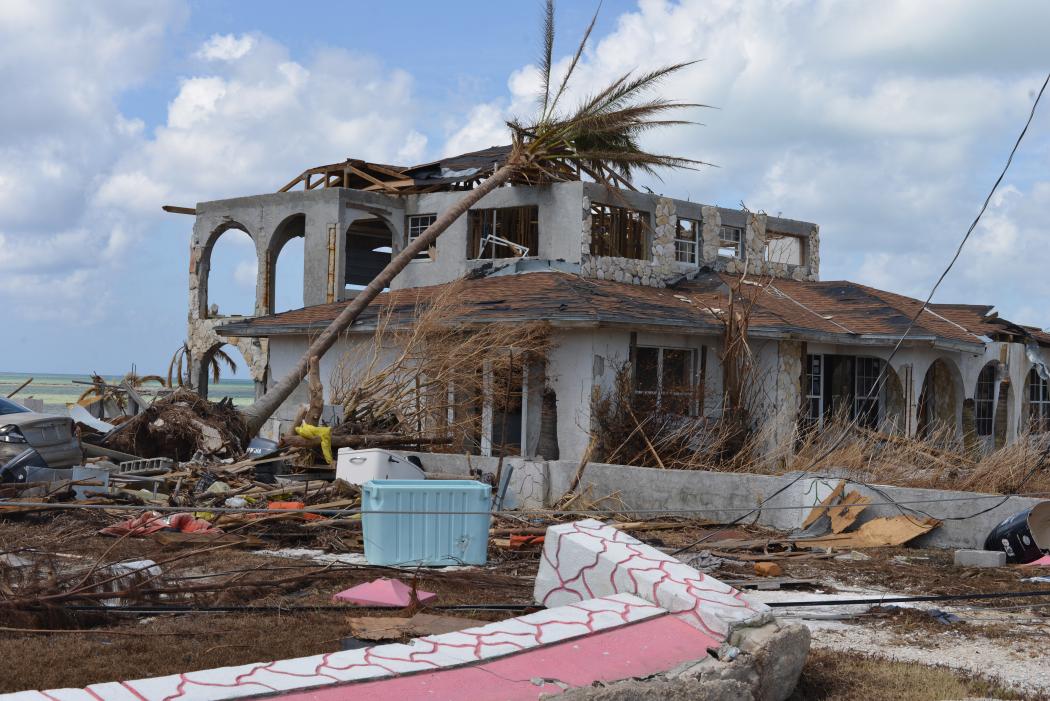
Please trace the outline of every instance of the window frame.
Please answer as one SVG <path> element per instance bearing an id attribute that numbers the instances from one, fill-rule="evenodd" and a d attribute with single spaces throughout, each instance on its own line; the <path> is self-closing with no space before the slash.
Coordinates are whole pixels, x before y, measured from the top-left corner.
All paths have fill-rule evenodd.
<path id="1" fill-rule="evenodd" d="M 700 395 L 701 383 L 698 374 L 698 357 L 702 352 L 696 348 L 639 344 L 632 348 L 632 398 L 636 404 L 640 396 L 654 399 L 653 406 L 657 411 L 665 410 L 663 406 L 666 397 L 686 398 L 688 409 L 687 416 L 698 416 L 703 399 Z M 688 362 L 689 390 L 684 392 L 664 389 L 664 356 L 667 351 L 687 352 Z M 638 379 L 639 364 L 637 359 L 639 350 L 657 350 L 656 379 L 656 389 L 646 390 L 638 390 Z"/>
<path id="2" fill-rule="evenodd" d="M 539 229 L 539 206 L 534 204 L 503 207 L 490 207 L 470 209 L 467 214 L 467 260 L 498 260 L 512 258 L 534 258 L 538 256 L 540 234 Z M 529 249 L 525 255 L 497 255 L 497 246 L 491 245 L 492 254 L 485 257 L 482 242 L 486 235 L 493 235 Z M 519 221 L 515 236 L 509 236 L 502 228 L 501 212 L 508 218 L 513 211 L 528 218 L 523 227 Z M 525 231 L 525 241 L 517 240 L 516 234 Z M 491 221 L 485 221 L 486 217 L 491 217 Z M 487 225 L 489 232 L 484 231 Z"/>
<path id="3" fill-rule="evenodd" d="M 883 372 L 885 362 L 881 357 L 827 353 L 807 353 L 804 376 L 806 408 L 804 418 L 805 424 L 812 428 L 823 429 L 825 421 L 825 382 L 827 378 L 827 356 L 850 358 L 852 367 L 850 382 L 852 396 L 849 396 L 850 420 L 869 428 L 877 429 L 885 415 L 885 383 L 878 387 L 878 381 Z M 873 396 L 867 397 L 872 387 L 878 389 Z"/>
<path id="4" fill-rule="evenodd" d="M 719 230 L 719 250 L 718 254 L 720 257 L 737 258 L 742 258 L 743 245 L 745 233 L 743 227 L 721 224 Z M 731 248 L 735 251 L 732 255 L 726 255 L 722 253 L 722 249 Z M 727 237 L 725 235 L 727 231 L 735 233 L 736 238 Z"/>
<path id="5" fill-rule="evenodd" d="M 974 422 L 976 435 L 984 437 L 992 436 L 994 431 L 995 391 L 997 369 L 995 362 L 988 362 L 981 370 L 977 379 L 974 395 Z"/>
<path id="6" fill-rule="evenodd" d="M 674 243 L 675 249 L 675 258 L 677 262 L 695 266 L 699 264 L 699 248 L 702 237 L 702 220 L 688 217 L 678 217 L 676 222 Z M 682 221 L 692 222 L 692 238 L 683 238 L 682 233 Z M 683 260 L 683 251 L 686 255 Z"/>
<path id="7" fill-rule="evenodd" d="M 1028 422 L 1031 430 L 1036 433 L 1050 432 L 1050 384 L 1041 377 L 1037 369 L 1033 367 L 1029 371 L 1025 386 L 1028 403 Z"/>
<path id="8" fill-rule="evenodd" d="M 417 238 L 431 225 L 435 222 L 438 216 L 437 213 L 425 213 L 421 214 L 412 214 L 406 215 L 406 223 L 405 227 L 406 245 L 411 243 Z M 427 251 L 422 252 L 416 256 L 413 260 L 433 260 L 433 253 L 436 249 L 436 242 L 428 247 Z M 429 222 L 419 229 L 414 221 L 418 219 L 429 219 Z"/>
<path id="9" fill-rule="evenodd" d="M 590 234 L 589 255 L 599 257 L 618 257 L 627 259 L 648 261 L 652 260 L 650 236 L 650 213 L 644 210 L 598 202 L 591 202 L 589 210 L 590 214 Z M 625 248 L 617 250 L 615 245 L 621 245 Z"/>

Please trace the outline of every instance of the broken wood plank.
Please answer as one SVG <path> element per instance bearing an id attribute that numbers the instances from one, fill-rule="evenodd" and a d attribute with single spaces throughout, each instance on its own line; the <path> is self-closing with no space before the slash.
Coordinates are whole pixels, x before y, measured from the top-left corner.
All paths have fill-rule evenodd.
<path id="1" fill-rule="evenodd" d="M 825 514 L 832 504 L 836 503 L 843 493 L 845 488 L 845 480 L 840 480 L 838 484 L 829 495 L 810 511 L 806 518 L 801 525 L 801 529 L 805 530 L 815 523 L 819 518 Z"/>
<path id="2" fill-rule="evenodd" d="M 864 509 L 872 502 L 871 498 L 862 495 L 856 491 L 851 491 L 844 496 L 839 504 L 828 510 L 828 515 L 831 521 L 831 531 L 836 534 L 841 533 L 854 523 Z"/>
<path id="3" fill-rule="evenodd" d="M 905 515 L 894 517 L 877 518 L 865 523 L 856 531 L 813 538 L 799 539 L 794 541 L 795 545 L 805 547 L 854 549 L 902 545 L 928 532 L 939 525 L 941 521 L 926 517 L 921 518 Z"/>

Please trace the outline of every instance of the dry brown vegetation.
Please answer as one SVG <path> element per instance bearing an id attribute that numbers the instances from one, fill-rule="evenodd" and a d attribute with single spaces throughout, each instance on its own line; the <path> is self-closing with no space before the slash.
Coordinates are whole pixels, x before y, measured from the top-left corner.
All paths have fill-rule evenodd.
<path id="1" fill-rule="evenodd" d="M 911 701 L 934 701 L 971 698 L 1022 699 L 1026 697 L 1005 687 L 998 682 L 941 667 L 896 661 L 855 653 L 822 649 L 811 649 L 799 682 L 790 701 L 853 701 L 860 699 L 875 701 L 907 699 Z"/>
<path id="2" fill-rule="evenodd" d="M 1050 493 L 1050 464 L 1039 467 L 1050 443 L 1050 434 L 1024 434 L 1015 443 L 986 454 L 975 454 L 943 430 L 922 438 L 906 437 L 895 433 L 872 430 L 847 421 L 828 421 L 821 430 L 798 430 L 792 440 L 785 441 L 769 453 L 769 442 L 761 432 L 750 430 L 740 422 L 714 418 L 680 416 L 642 409 L 634 404 L 629 367 L 622 369 L 614 392 L 596 396 L 593 407 L 595 451 L 593 461 L 655 467 L 774 474 L 796 471 L 832 471 L 836 474 L 868 482 L 901 486 L 999 493 Z"/>
<path id="3" fill-rule="evenodd" d="M 447 437 L 446 445 L 456 451 L 479 443 L 482 421 L 482 397 L 487 383 L 491 383 L 492 403 L 498 431 L 500 417 L 521 409 L 522 374 L 529 363 L 544 356 L 549 342 L 548 324 L 539 323 L 467 325 L 459 319 L 459 285 L 453 284 L 435 296 L 417 305 L 410 324 L 400 324 L 391 309 L 381 315 L 376 332 L 344 355 L 330 380 L 332 402 L 343 407 L 343 422 L 335 434 L 364 434 L 397 433 L 411 440 Z"/>

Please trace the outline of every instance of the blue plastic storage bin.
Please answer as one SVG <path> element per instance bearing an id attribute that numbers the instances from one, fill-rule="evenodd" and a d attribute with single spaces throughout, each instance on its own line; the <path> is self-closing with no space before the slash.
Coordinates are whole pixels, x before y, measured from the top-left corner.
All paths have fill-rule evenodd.
<path id="1" fill-rule="evenodd" d="M 491 488 L 486 484 L 469 480 L 374 480 L 364 483 L 362 497 L 364 554 L 371 565 L 481 565 L 486 563 L 489 530 L 491 519 Z"/>

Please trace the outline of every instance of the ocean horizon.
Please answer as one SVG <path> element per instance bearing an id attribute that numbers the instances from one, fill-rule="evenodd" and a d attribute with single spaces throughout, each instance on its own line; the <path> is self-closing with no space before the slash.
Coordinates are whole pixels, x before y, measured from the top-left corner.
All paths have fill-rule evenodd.
<path id="1" fill-rule="evenodd" d="M 30 398 L 39 399 L 48 405 L 63 406 L 77 402 L 79 398 L 89 386 L 78 382 L 91 382 L 91 374 L 41 373 L 26 373 L 0 372 L 0 397 L 6 397 L 32 376 L 33 381 L 12 398 L 16 400 Z M 215 401 L 229 396 L 236 405 L 248 405 L 255 399 L 254 381 L 245 379 L 221 378 L 218 383 L 212 383 L 209 388 L 209 398 Z M 124 375 L 101 375 L 107 382 L 118 384 Z M 154 383 L 147 383 L 147 388 L 160 386 Z"/>

